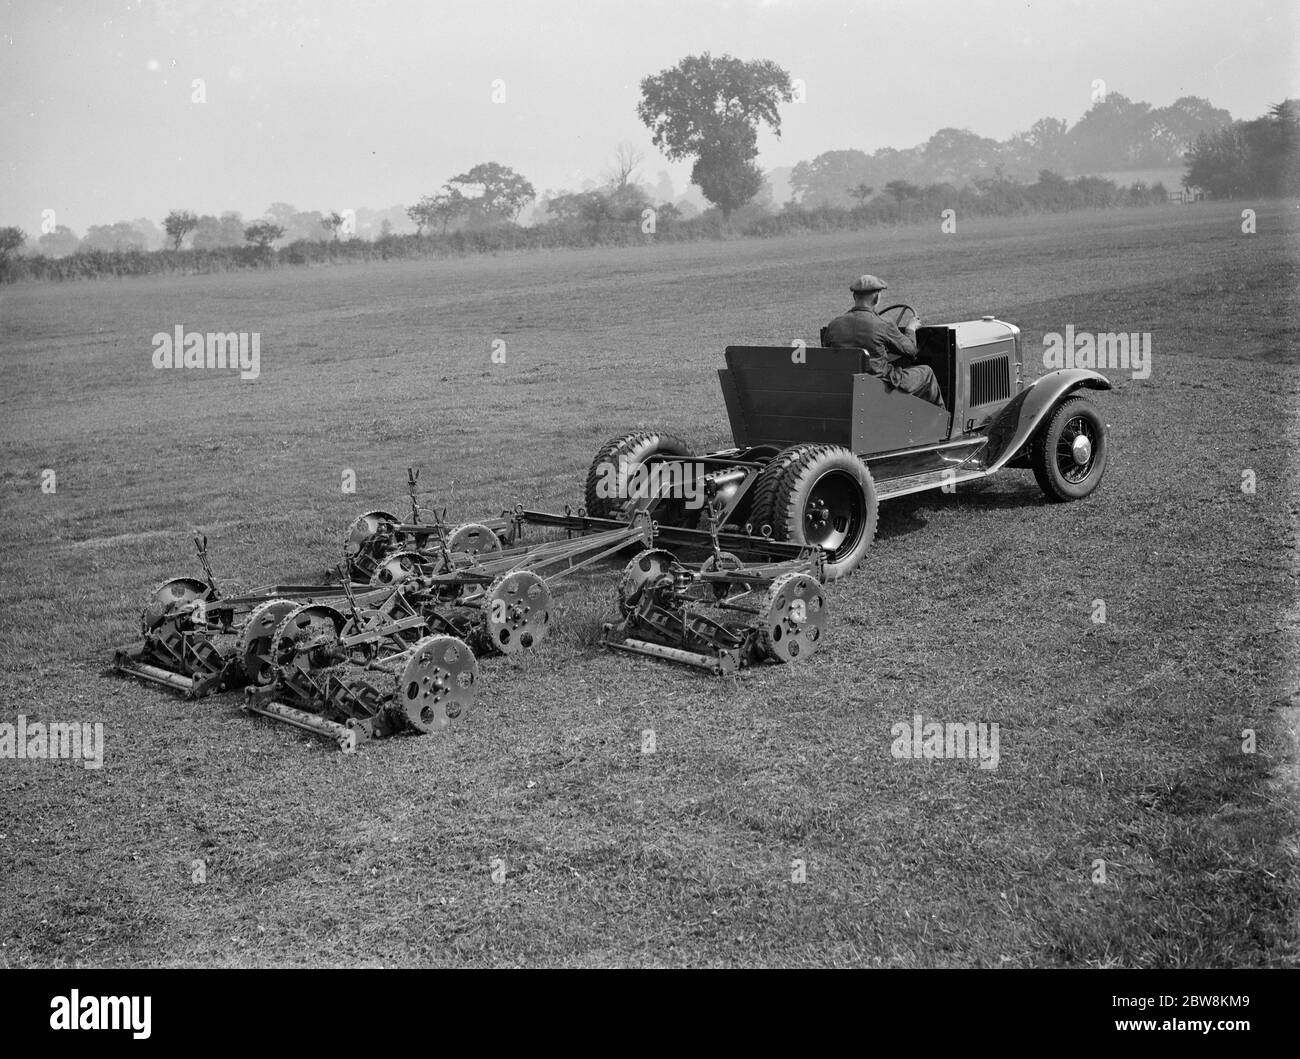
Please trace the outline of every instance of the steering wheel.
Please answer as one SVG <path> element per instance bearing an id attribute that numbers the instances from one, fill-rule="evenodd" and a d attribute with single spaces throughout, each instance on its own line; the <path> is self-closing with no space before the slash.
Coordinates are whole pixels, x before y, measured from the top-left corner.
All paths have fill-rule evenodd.
<path id="1" fill-rule="evenodd" d="M 913 319 L 918 317 L 916 310 L 910 305 L 898 303 L 877 311 L 879 316 L 896 310 L 900 310 L 897 320 L 893 322 L 901 331 L 903 328 L 903 322 L 906 314 L 910 313 Z"/>

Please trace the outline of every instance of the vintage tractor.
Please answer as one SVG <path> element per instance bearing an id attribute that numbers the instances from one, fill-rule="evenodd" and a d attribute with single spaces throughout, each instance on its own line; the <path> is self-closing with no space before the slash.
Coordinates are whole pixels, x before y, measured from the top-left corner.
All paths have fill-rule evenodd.
<path id="1" fill-rule="evenodd" d="M 874 536 L 879 501 L 988 477 L 1008 467 L 1030 468 L 1050 501 L 1078 500 L 1092 493 L 1103 476 L 1107 454 L 1106 426 L 1095 404 L 1080 392 L 1111 388 L 1105 376 L 1087 369 L 1059 369 L 1024 383 L 1019 328 L 986 315 L 983 319 L 917 329 L 918 360 L 932 368 L 943 393 L 944 408 L 895 388 L 867 370 L 867 354 L 858 348 L 728 346 L 719 376 L 736 447 L 699 456 L 676 435 L 650 430 L 626 434 L 606 442 L 592 461 L 586 484 L 586 511 L 595 517 L 616 518 L 645 509 L 660 527 L 699 528 L 704 517 L 703 494 L 718 497 L 725 532 L 823 548 L 827 579 L 842 577 L 859 565 Z M 903 323 L 911 308 L 902 304 L 885 309 Z"/>

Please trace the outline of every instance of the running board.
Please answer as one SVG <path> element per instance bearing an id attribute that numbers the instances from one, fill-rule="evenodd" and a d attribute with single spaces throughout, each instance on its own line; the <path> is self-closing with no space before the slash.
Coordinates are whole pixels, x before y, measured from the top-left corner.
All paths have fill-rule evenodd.
<path id="1" fill-rule="evenodd" d="M 932 489 L 955 486 L 961 483 L 987 477 L 989 472 L 982 470 L 958 470 L 951 468 L 947 468 L 888 480 L 875 484 L 878 501 Z"/>

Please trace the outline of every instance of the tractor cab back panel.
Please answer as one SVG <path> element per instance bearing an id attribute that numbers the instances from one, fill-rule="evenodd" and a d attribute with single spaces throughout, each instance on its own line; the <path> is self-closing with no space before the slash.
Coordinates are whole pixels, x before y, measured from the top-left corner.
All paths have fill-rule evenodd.
<path id="1" fill-rule="evenodd" d="M 919 397 L 898 390 L 866 371 L 866 354 L 863 350 L 814 347 L 732 347 L 726 349 L 727 368 L 718 372 L 735 442 L 738 446 L 773 445 L 782 447 L 800 443 L 830 443 L 861 453 L 881 452 L 947 440 L 949 413 Z"/>
<path id="2" fill-rule="evenodd" d="M 718 372 L 735 442 L 740 447 L 769 444 L 781 447 L 800 442 L 819 442 L 850 446 L 852 430 L 853 376 L 865 370 L 865 353 L 856 349 L 824 349 L 816 347 L 732 347 L 725 349 L 726 368 Z"/>

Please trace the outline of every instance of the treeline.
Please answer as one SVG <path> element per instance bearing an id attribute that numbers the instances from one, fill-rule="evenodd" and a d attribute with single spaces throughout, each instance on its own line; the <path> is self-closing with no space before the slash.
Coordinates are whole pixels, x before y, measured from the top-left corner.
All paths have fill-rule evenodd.
<path id="1" fill-rule="evenodd" d="M 1231 198 L 1246 196 L 1270 197 L 1300 195 L 1300 100 L 1286 100 L 1271 107 L 1267 114 L 1251 121 L 1237 121 L 1216 131 L 1200 134 L 1188 154 L 1187 184 L 1204 188 L 1216 197 Z"/>
<path id="2" fill-rule="evenodd" d="M 596 203 L 599 193 L 585 193 L 581 208 L 558 210 L 544 223 L 526 227 L 510 222 L 443 233 L 403 235 L 389 234 L 374 239 L 298 240 L 278 249 L 254 246 L 148 251 L 137 250 L 77 252 L 59 259 L 38 254 L 8 259 L 3 278 L 61 280 L 106 277 L 212 273 L 236 270 L 457 256 L 508 251 L 600 246 L 639 246 L 661 241 L 675 242 L 863 229 L 875 226 L 940 222 L 943 210 L 954 210 L 958 218 L 1058 212 L 1166 203 L 1168 196 L 1163 185 L 1121 187 L 1111 180 L 1093 177 L 1069 179 L 1045 170 L 1033 185 L 1002 178 L 983 179 L 965 188 L 942 182 L 923 186 L 893 180 L 880 195 L 853 207 L 788 205 L 777 214 L 758 206 L 742 207 L 725 220 L 717 208 L 687 219 L 669 204 L 653 207 L 625 203 L 621 209 Z"/>
<path id="3" fill-rule="evenodd" d="M 790 177 L 793 196 L 805 206 L 846 205 L 867 197 L 890 181 L 969 183 L 989 176 L 1028 180 L 1043 169 L 1074 175 L 1182 167 L 1186 152 L 1199 136 L 1231 124 L 1231 113 L 1201 98 L 1188 96 L 1160 108 L 1103 90 L 1090 109 L 1072 126 L 1063 120 L 1049 117 L 1038 120 L 1031 128 L 1000 141 L 963 129 L 941 128 L 926 142 L 907 149 L 882 148 L 870 154 L 856 149 L 829 151 L 793 167 Z"/>

